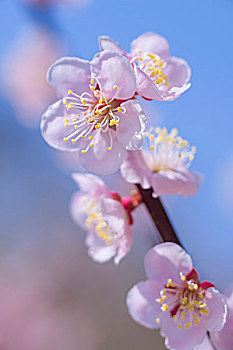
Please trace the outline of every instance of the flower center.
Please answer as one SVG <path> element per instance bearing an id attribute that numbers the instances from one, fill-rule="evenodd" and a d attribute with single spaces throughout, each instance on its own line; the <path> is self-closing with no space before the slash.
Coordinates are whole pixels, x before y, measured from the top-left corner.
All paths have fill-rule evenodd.
<path id="1" fill-rule="evenodd" d="M 175 171 L 182 167 L 188 168 L 193 160 L 196 150 L 195 146 L 190 147 L 188 141 L 183 139 L 179 136 L 177 136 L 177 129 L 172 129 L 169 135 L 166 128 L 160 129 L 159 127 L 155 128 L 151 127 L 149 132 L 144 133 L 148 143 L 149 152 L 145 152 L 145 159 L 148 166 L 153 172 L 158 172 L 162 170 L 171 170 Z"/>
<path id="2" fill-rule="evenodd" d="M 110 245 L 118 239 L 117 234 L 112 231 L 109 226 L 107 222 L 104 220 L 101 212 L 97 207 L 94 200 L 92 199 L 84 209 L 83 207 L 83 211 L 87 214 L 87 218 L 85 222 L 86 226 L 89 230 L 94 230 L 96 236 L 103 240 L 106 245 Z M 83 196 L 82 201 L 84 204 L 87 202 L 87 198 Z"/>
<path id="3" fill-rule="evenodd" d="M 140 56 L 138 56 L 133 60 L 137 61 L 138 66 L 143 72 L 149 76 L 152 80 L 159 88 L 163 86 L 166 87 L 168 86 L 168 76 L 164 73 L 163 69 L 167 66 L 167 62 L 162 59 L 161 58 L 161 57 L 155 54 L 148 52 L 141 54 L 140 55 L 141 51 L 139 49 L 139 52 Z"/>
<path id="4" fill-rule="evenodd" d="M 180 282 L 178 283 L 173 282 L 171 278 L 168 279 L 166 284 L 160 292 L 160 298 L 156 299 L 157 303 L 161 304 L 161 310 L 164 312 L 168 311 L 173 319 L 177 324 L 177 328 L 180 329 L 184 328 L 187 329 L 193 326 L 197 326 L 203 316 L 209 316 L 209 311 L 206 304 L 204 299 L 205 295 L 205 290 L 201 288 L 197 281 L 193 279 L 189 279 L 182 273 L 180 273 Z M 160 323 L 160 319 L 158 317 L 155 322 Z"/>
<path id="5" fill-rule="evenodd" d="M 113 113 L 120 112 L 125 114 L 126 110 L 120 106 L 120 101 L 116 100 L 118 93 L 118 86 L 116 85 L 113 87 L 116 92 L 112 99 L 108 100 L 105 98 L 98 83 L 94 87 L 95 80 L 93 77 L 89 86 L 90 88 L 90 92 L 84 92 L 83 94 L 79 95 L 70 90 L 68 92 L 68 96 L 63 99 L 64 104 L 68 110 L 73 111 L 72 117 L 66 117 L 64 121 L 65 122 L 64 127 L 72 126 L 74 128 L 73 132 L 64 138 L 65 143 L 71 140 L 71 142 L 75 144 L 80 139 L 88 139 L 88 144 L 85 150 L 81 150 L 84 155 L 89 148 L 94 146 L 96 136 L 101 132 L 109 132 L 110 138 L 110 143 L 108 146 L 108 150 L 112 150 L 112 139 L 110 129 L 115 131 L 120 122 L 120 117 Z"/>

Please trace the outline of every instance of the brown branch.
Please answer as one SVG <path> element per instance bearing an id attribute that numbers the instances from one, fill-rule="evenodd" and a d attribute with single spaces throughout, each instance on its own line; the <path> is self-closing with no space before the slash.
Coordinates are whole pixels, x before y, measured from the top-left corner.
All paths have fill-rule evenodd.
<path id="1" fill-rule="evenodd" d="M 137 188 L 142 198 L 142 202 L 145 204 L 154 223 L 158 230 L 161 237 L 164 242 L 173 242 L 182 246 L 182 245 L 177 236 L 172 225 L 162 204 L 159 198 L 153 198 L 152 195 L 153 191 L 152 189 L 148 189 L 144 190 L 139 184 L 136 184 Z"/>

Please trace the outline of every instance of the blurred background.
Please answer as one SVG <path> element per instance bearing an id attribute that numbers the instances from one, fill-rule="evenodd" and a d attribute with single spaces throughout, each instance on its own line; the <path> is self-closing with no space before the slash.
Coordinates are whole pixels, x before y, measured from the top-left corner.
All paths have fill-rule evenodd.
<path id="1" fill-rule="evenodd" d="M 132 285 L 145 278 L 143 260 L 145 253 L 156 242 L 155 231 L 143 207 L 136 210 L 134 230 L 135 239 L 132 251 L 117 268 L 112 262 L 102 265 L 94 264 L 87 255 L 84 243 L 85 234 L 72 222 L 69 211 L 69 200 L 76 188 L 70 177 L 70 173 L 75 170 L 81 171 L 76 155 L 71 155 L 51 149 L 42 139 L 39 128 L 41 114 L 56 97 L 46 81 L 46 72 L 50 64 L 63 55 L 76 56 L 90 60 L 98 50 L 97 35 L 106 34 L 119 42 L 128 51 L 131 40 L 146 31 L 154 31 L 166 37 L 170 44 L 172 55 L 185 58 L 192 68 L 192 88 L 175 101 L 167 103 L 153 102 L 143 104 L 152 124 L 178 128 L 181 135 L 197 147 L 198 152 L 192 168 L 203 174 L 205 178 L 196 197 L 182 199 L 177 196 L 167 196 L 163 199 L 180 238 L 193 259 L 202 279 L 212 280 L 221 291 L 233 280 L 232 259 L 233 233 L 233 124 L 231 100 L 233 75 L 232 64 L 232 28 L 233 2 L 229 0 L 164 1 L 150 0 L 30 0 L 0 0 L 1 23 L 0 62 L 0 155 L 1 162 L 0 181 L 1 198 L 0 209 L 0 350 L 137 350 L 164 349 L 163 341 L 158 332 L 144 329 L 131 320 L 125 306 L 125 295 Z M 105 178 L 111 188 L 125 195 L 132 187 L 123 182 L 119 175 Z"/>

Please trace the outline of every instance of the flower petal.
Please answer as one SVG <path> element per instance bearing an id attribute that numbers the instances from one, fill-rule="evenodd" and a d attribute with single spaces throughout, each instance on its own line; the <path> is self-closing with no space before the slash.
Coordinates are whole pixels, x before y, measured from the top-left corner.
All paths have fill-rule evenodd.
<path id="1" fill-rule="evenodd" d="M 113 130 L 108 132 L 101 132 L 95 137 L 94 146 L 93 148 L 90 147 L 86 154 L 79 154 L 81 164 L 84 168 L 90 172 L 100 175 L 107 175 L 115 173 L 120 167 L 126 154 L 126 150 L 116 137 L 116 134 Z M 108 146 L 109 148 L 111 143 L 110 136 L 110 132 L 112 139 L 112 149 L 108 151 Z"/>
<path id="2" fill-rule="evenodd" d="M 125 55 L 125 52 L 118 43 L 113 40 L 108 36 L 99 36 L 98 41 L 99 43 L 99 47 L 100 51 L 109 50 L 116 52 L 122 55 Z"/>
<path id="3" fill-rule="evenodd" d="M 117 250 L 117 248 L 115 245 L 111 245 L 107 246 L 104 241 L 99 238 L 94 234 L 93 233 L 89 233 L 86 240 L 86 244 L 88 248 L 88 255 L 95 261 L 99 263 L 103 263 L 108 261 L 112 259 L 116 254 Z"/>
<path id="4" fill-rule="evenodd" d="M 233 349 L 233 311 L 232 309 L 228 309 L 226 323 L 221 331 L 217 331 L 211 332 L 210 331 L 211 339 L 216 348 L 217 349 L 226 350 Z"/>
<path id="5" fill-rule="evenodd" d="M 201 181 L 201 177 L 193 172 L 190 171 L 185 168 L 181 172 L 169 170 L 159 171 L 158 173 L 154 173 L 152 177 L 152 187 L 154 191 L 152 196 L 156 197 L 164 194 L 178 194 L 184 196 L 190 195 L 195 195 L 198 190 L 199 186 L 199 182 Z"/>
<path id="6" fill-rule="evenodd" d="M 101 89 L 106 99 L 110 99 L 115 97 L 118 99 L 126 100 L 132 97 L 136 90 L 136 80 L 134 72 L 129 60 L 116 52 L 106 50 L 99 53 L 97 53 L 91 62 L 91 70 L 92 76 L 96 78 L 99 83 Z M 114 88 L 115 84 L 118 88 L 116 91 Z"/>
<path id="7" fill-rule="evenodd" d="M 129 313 L 134 320 L 141 325 L 145 327 L 153 329 L 158 328 L 162 325 L 156 322 L 157 317 L 158 318 L 162 319 L 165 314 L 161 310 L 160 306 L 155 300 L 160 297 L 160 291 L 162 287 L 159 283 L 150 280 L 146 280 L 137 284 L 128 292 L 126 302 L 128 309 Z"/>
<path id="8" fill-rule="evenodd" d="M 48 79 L 49 83 L 53 86 L 59 97 L 63 97 L 67 96 L 69 89 L 80 95 L 84 92 L 90 90 L 89 86 L 90 82 L 90 65 L 89 61 L 73 57 L 64 57 L 55 62 L 50 68 L 48 72 Z"/>
<path id="9" fill-rule="evenodd" d="M 194 349 L 197 350 L 214 350 L 213 346 L 212 346 L 210 341 L 208 337 L 209 336 L 206 336 L 203 342 Z M 221 350 L 225 350 L 223 349 L 221 348 Z"/>
<path id="10" fill-rule="evenodd" d="M 101 202 L 101 211 L 105 221 L 107 221 L 108 224 L 112 231 L 115 232 L 120 235 L 123 235 L 124 233 L 125 224 L 127 219 L 125 210 L 121 203 L 117 201 L 110 198 L 103 198 Z"/>
<path id="11" fill-rule="evenodd" d="M 92 197 L 100 197 L 101 195 L 105 195 L 110 197 L 110 192 L 109 190 L 103 181 L 98 177 L 92 174 L 73 173 L 71 176 L 82 192 L 86 193 L 87 194 Z"/>
<path id="12" fill-rule="evenodd" d="M 83 208 L 88 205 L 87 203 L 83 204 L 84 195 L 77 191 L 72 195 L 70 205 L 70 210 L 72 218 L 77 225 L 81 228 L 86 231 L 87 229 L 85 222 L 87 217 L 86 213 L 84 212 Z"/>
<path id="13" fill-rule="evenodd" d="M 223 297 L 219 292 L 219 291 L 212 287 L 205 292 L 205 301 L 207 305 L 208 311 L 209 309 L 209 314 L 205 319 L 205 323 L 207 330 L 213 331 L 217 331 L 222 329 L 226 321 L 227 309 L 226 304 Z"/>
<path id="14" fill-rule="evenodd" d="M 143 141 L 143 134 L 145 131 L 146 117 L 139 103 L 133 100 L 131 100 L 121 104 L 121 107 L 126 109 L 126 113 L 118 112 L 113 113 L 120 118 L 120 122 L 116 129 L 116 133 L 119 140 L 128 150 L 134 150 L 140 148 Z"/>
<path id="15" fill-rule="evenodd" d="M 121 173 L 125 180 L 130 183 L 139 184 L 141 185 L 143 189 L 147 189 L 151 187 L 151 181 L 152 174 L 150 170 L 147 166 L 144 160 L 143 155 L 141 150 L 137 150 L 139 151 L 132 151 L 134 152 L 128 151 L 127 153 L 124 161 L 122 165 L 121 166 Z"/>
<path id="16" fill-rule="evenodd" d="M 65 151 L 78 151 L 80 143 L 73 144 L 72 142 L 65 142 L 64 139 L 69 134 L 73 133 L 73 126 L 64 127 L 64 123 L 65 125 L 64 119 L 67 115 L 63 102 L 59 100 L 48 108 L 46 112 L 43 114 L 41 122 L 41 132 L 43 137 L 48 144 L 53 147 L 60 150 Z"/>
<path id="17" fill-rule="evenodd" d="M 167 338 L 165 340 L 165 345 L 168 349 L 175 350 L 192 350 L 196 349 L 196 345 L 202 344 L 206 336 L 206 329 L 200 325 L 194 327 L 178 329 L 177 324 L 170 316 L 163 324 L 161 330 L 161 335 Z"/>
<path id="18" fill-rule="evenodd" d="M 118 247 L 118 251 L 114 259 L 114 262 L 117 266 L 121 260 L 127 255 L 130 250 L 133 242 L 133 233 L 130 225 L 126 224 L 124 234 L 120 240 L 119 246 Z"/>
<path id="19" fill-rule="evenodd" d="M 149 250 L 145 257 L 145 262 L 144 260 L 146 275 L 147 273 L 148 278 L 152 279 L 163 284 L 166 284 L 168 279 L 170 278 L 175 281 L 180 282 L 180 271 L 186 276 L 192 269 L 192 262 L 190 256 L 185 252 L 183 248 L 176 244 L 171 242 L 167 242 L 158 245 L 153 248 Z"/>
<path id="20" fill-rule="evenodd" d="M 154 99 L 159 101 L 163 101 L 163 98 L 160 93 L 158 89 L 150 77 L 141 70 L 138 66 L 134 65 L 134 67 L 136 78 L 137 89 L 137 93 L 144 98 L 153 100 Z"/>
<path id="21" fill-rule="evenodd" d="M 157 34 L 152 32 L 148 32 L 143 34 L 134 40 L 131 44 L 131 56 L 135 56 L 139 55 L 138 49 L 139 50 L 143 53 L 145 52 L 149 52 L 154 53 L 163 57 L 165 57 L 169 56 L 169 46 L 167 40 L 163 37 Z"/>

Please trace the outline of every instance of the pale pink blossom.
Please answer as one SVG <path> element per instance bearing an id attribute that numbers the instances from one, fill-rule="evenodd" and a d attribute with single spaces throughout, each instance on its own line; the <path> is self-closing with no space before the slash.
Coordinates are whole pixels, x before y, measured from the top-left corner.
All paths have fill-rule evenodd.
<path id="1" fill-rule="evenodd" d="M 130 213 L 130 205 L 126 198 L 122 198 L 116 193 L 110 191 L 101 179 L 94 175 L 90 174 L 82 174 L 74 173 L 72 177 L 81 190 L 77 192 L 73 195 L 71 202 L 71 213 L 74 220 L 79 226 L 87 230 L 86 244 L 88 248 L 88 253 L 94 261 L 101 263 L 105 262 L 113 258 L 115 264 L 118 264 L 123 257 L 128 253 L 132 245 L 133 237 L 131 226 L 132 224 L 132 217 Z"/>
<path id="2" fill-rule="evenodd" d="M 207 335 L 207 331 L 221 330 L 225 322 L 226 316 L 226 307 L 223 296 L 217 291 L 212 283 L 208 282 L 199 282 L 198 275 L 192 264 L 191 258 L 181 247 L 174 243 L 169 242 L 160 244 L 148 251 L 145 260 L 145 268 L 148 279 L 144 282 L 140 282 L 131 289 L 127 296 L 127 304 L 130 314 L 135 321 L 144 326 L 152 329 L 161 328 L 161 334 L 165 338 L 165 344 L 168 349 L 179 350 L 188 350 L 199 349 L 195 347 L 202 343 Z"/>
<path id="3" fill-rule="evenodd" d="M 50 65 L 61 55 L 62 49 L 57 39 L 53 34 L 48 32 L 40 26 L 31 26 L 26 28 L 9 48 L 6 53 L 1 59 L 1 86 L 3 92 L 15 111 L 15 116 L 19 119 L 21 123 L 27 126 L 32 127 L 38 126 L 41 114 L 48 104 L 55 98 L 55 94 L 53 90 L 46 80 L 46 73 Z"/>
<path id="4" fill-rule="evenodd" d="M 143 97 L 150 100 L 153 99 L 163 101 L 174 100 L 190 87 L 190 83 L 189 83 L 191 72 L 189 67 L 186 61 L 180 58 L 170 56 L 168 42 L 164 37 L 152 32 L 147 32 L 135 39 L 131 44 L 131 50 L 128 55 L 120 46 L 120 45 L 107 36 L 99 36 L 99 44 L 100 50 L 104 50 L 108 49 L 113 50 L 125 56 L 130 60 L 134 67 L 137 80 L 137 92 Z"/>
<path id="5" fill-rule="evenodd" d="M 135 150 L 141 146 L 143 139 L 142 135 L 145 129 L 145 116 L 140 105 L 135 99 L 130 99 L 134 96 L 136 89 L 136 78 L 132 67 L 127 59 L 117 53 L 107 50 L 97 54 L 91 62 L 76 58 L 63 58 L 57 61 L 50 69 L 48 73 L 48 79 L 61 99 L 49 107 L 42 117 L 41 129 L 43 137 L 52 146 L 63 151 L 79 151 L 80 161 L 84 168 L 93 173 L 104 175 L 116 172 L 119 168 L 125 156 L 127 150 Z"/>
<path id="6" fill-rule="evenodd" d="M 179 136 L 177 136 L 177 130 L 173 129 L 169 134 L 166 128 L 150 128 L 150 131 L 145 133 L 144 147 L 140 150 L 134 152 L 128 153 L 121 167 L 121 173 L 127 182 L 140 184 L 144 189 L 153 188 L 153 196 L 156 197 L 163 194 L 178 194 L 184 196 L 189 195 L 193 195 L 197 192 L 201 178 L 198 174 L 190 171 L 189 168 L 196 152 L 196 148 L 189 145 L 188 141 L 183 139 Z"/>
<path id="7" fill-rule="evenodd" d="M 218 350 L 229 350 L 233 349 L 233 284 L 227 291 L 225 294 L 226 301 L 228 310 L 227 314 L 226 323 L 224 327 L 221 331 L 217 331 L 213 332 L 210 333 L 212 342 Z"/>

